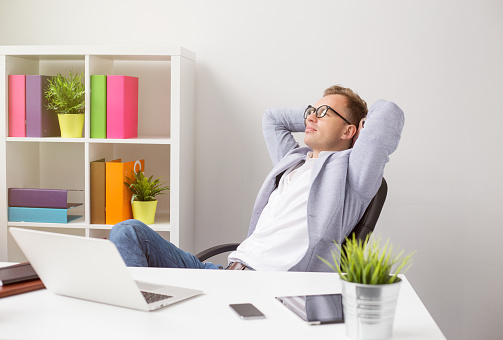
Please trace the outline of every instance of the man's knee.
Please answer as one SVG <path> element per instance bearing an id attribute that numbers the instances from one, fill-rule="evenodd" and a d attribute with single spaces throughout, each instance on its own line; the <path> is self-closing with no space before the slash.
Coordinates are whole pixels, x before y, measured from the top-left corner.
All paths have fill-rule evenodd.
<path id="1" fill-rule="evenodd" d="M 149 227 L 139 220 L 129 219 L 131 220 L 126 220 L 119 223 L 113 226 L 110 232 L 110 240 L 113 242 L 117 241 L 125 237 L 131 238 L 133 236 L 137 236 L 137 232 Z"/>

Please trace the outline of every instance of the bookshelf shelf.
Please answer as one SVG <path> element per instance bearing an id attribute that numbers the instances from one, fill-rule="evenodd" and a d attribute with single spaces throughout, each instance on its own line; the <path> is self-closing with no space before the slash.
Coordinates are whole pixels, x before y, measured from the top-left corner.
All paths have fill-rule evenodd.
<path id="1" fill-rule="evenodd" d="M 167 145 L 171 144 L 171 138 L 167 138 L 160 136 L 155 137 L 144 137 L 124 139 L 109 139 L 87 138 L 72 138 L 50 137 L 39 138 L 29 137 L 7 137 L 5 142 L 30 142 L 53 143 L 92 143 L 97 144 L 101 143 L 114 144 L 158 144 Z"/>
<path id="2" fill-rule="evenodd" d="M 84 138 L 72 138 L 50 137 L 38 138 L 32 137 L 7 137 L 6 140 L 8 142 L 26 142 L 45 143 L 49 143 L 53 142 L 58 143 L 82 143 L 84 142 Z"/>
<path id="3" fill-rule="evenodd" d="M 170 218 L 170 214 L 162 213 L 157 213 L 155 219 L 155 223 L 151 225 L 151 228 L 157 231 L 166 232 L 167 232 L 171 231 Z M 92 229 L 98 229 L 109 230 L 113 227 L 112 225 L 102 224 L 92 224 Z M 89 225 L 87 225 L 86 228 L 89 228 Z"/>
<path id="4" fill-rule="evenodd" d="M 105 230 L 110 230 L 114 225 L 100 224 L 89 224 L 85 222 L 84 217 L 82 217 L 68 223 L 45 223 L 23 222 L 8 222 L 8 227 L 24 227 L 50 229 L 82 229 Z M 156 215 L 155 224 L 151 225 L 152 229 L 161 232 L 171 232 L 170 219 L 170 214 L 160 213 Z"/>
<path id="5" fill-rule="evenodd" d="M 144 137 L 124 139 L 88 139 L 87 141 L 90 143 L 94 143 L 98 144 L 98 143 L 121 144 L 158 144 L 167 145 L 171 144 L 171 139 L 158 136 L 159 137 Z"/>
<path id="6" fill-rule="evenodd" d="M 24 257 L 7 231 L 12 226 L 37 229 L 92 237 L 107 238 L 112 225 L 102 224 L 91 224 L 90 162 L 102 158 L 108 161 L 121 157 L 124 162 L 144 158 L 146 174 L 164 178 L 171 187 L 169 194 L 159 196 L 159 200 L 155 223 L 150 226 L 168 240 L 188 251 L 194 251 L 194 166 L 195 54 L 185 48 L 113 46 L 0 46 L 0 130 L 0 261 L 23 261 Z M 16 74 L 37 75 L 67 74 L 70 70 L 83 74 L 86 94 L 85 124 L 82 138 L 47 137 L 43 138 L 23 137 L 9 137 L 8 90 L 8 76 Z M 115 75 L 127 75 L 139 78 L 138 138 L 122 139 L 106 139 L 90 138 L 90 77 L 98 74 Z M 70 214 L 83 216 L 68 223 L 8 222 L 8 191 L 10 187 L 28 188 L 77 189 L 82 193 L 76 199 L 84 204 Z"/>
<path id="7" fill-rule="evenodd" d="M 72 221 L 68 223 L 45 223 L 23 222 L 13 222 L 9 221 L 8 224 L 9 227 L 29 227 L 33 228 L 54 229 L 72 229 L 70 228 L 79 229 L 85 229 L 86 227 L 83 217 L 79 218 L 79 219 Z"/>

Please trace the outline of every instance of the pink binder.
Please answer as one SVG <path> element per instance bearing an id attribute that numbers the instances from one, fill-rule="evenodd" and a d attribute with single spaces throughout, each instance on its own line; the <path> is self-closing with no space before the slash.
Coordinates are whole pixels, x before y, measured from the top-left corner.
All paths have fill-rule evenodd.
<path id="1" fill-rule="evenodd" d="M 9 83 L 8 86 L 8 106 L 9 128 L 9 137 L 26 137 L 26 92 L 25 87 L 26 79 L 26 75 L 9 75 L 8 78 Z"/>
<path id="2" fill-rule="evenodd" d="M 138 77 L 114 75 L 107 75 L 107 138 L 125 139 L 126 138 L 134 138 L 138 136 Z"/>

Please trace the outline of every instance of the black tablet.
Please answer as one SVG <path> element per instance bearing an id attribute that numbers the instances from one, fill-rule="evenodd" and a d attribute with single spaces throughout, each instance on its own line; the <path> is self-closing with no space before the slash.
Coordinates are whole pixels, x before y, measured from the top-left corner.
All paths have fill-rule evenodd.
<path id="1" fill-rule="evenodd" d="M 289 296 L 277 297 L 275 298 L 310 325 L 315 325 L 333 323 L 343 323 L 344 321 L 342 302 L 342 294 L 328 294 L 324 295 Z"/>

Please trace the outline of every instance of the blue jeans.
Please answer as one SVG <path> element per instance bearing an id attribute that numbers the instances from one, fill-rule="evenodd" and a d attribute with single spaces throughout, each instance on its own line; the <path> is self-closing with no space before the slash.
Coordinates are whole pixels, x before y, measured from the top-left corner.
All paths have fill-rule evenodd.
<path id="1" fill-rule="evenodd" d="M 170 242 L 164 239 L 156 232 L 141 221 L 131 219 L 119 223 L 114 226 L 110 233 L 110 240 L 115 244 L 127 266 L 132 267 L 151 267 L 174 268 L 211 269 L 222 269 L 222 267 L 211 263 L 204 263 L 200 261 L 193 255 L 180 249 Z"/>

